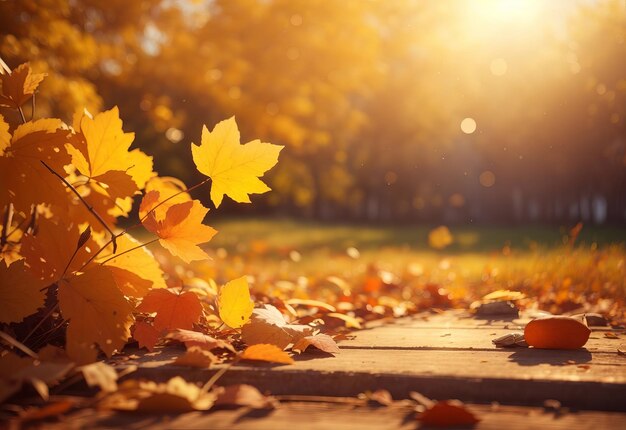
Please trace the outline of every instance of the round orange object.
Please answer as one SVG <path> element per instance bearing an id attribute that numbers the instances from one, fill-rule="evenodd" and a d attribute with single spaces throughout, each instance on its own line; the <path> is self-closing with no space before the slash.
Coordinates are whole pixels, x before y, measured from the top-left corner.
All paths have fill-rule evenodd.
<path id="1" fill-rule="evenodd" d="M 525 340 L 528 345 L 536 348 L 549 349 L 577 349 L 583 347 L 589 338 L 591 331 L 585 324 L 578 320 L 570 317 L 562 316 L 549 316 L 551 317 L 539 318 L 531 321 L 526 325 L 524 333 Z"/>

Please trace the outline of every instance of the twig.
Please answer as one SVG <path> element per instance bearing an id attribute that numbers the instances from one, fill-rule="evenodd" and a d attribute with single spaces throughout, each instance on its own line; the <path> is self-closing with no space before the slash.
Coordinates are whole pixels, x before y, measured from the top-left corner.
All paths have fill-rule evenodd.
<path id="1" fill-rule="evenodd" d="M 115 254 L 117 247 L 116 236 L 106 223 L 93 207 L 87 202 L 83 198 L 80 194 L 70 183 L 47 164 L 41 159 L 41 162 L 49 171 L 60 179 L 79 199 L 85 206 L 94 216 L 107 231 L 111 236 L 111 241 L 109 242 L 113 244 L 113 251 Z"/>
<path id="2" fill-rule="evenodd" d="M 27 122 L 22 108 L 20 107 L 18 107 L 18 110 L 19 112 L 23 123 L 26 123 Z"/>
<path id="3" fill-rule="evenodd" d="M 201 392 L 205 393 L 209 391 L 213 385 L 217 382 L 222 375 L 234 365 L 240 361 L 240 355 L 238 355 L 232 362 L 225 366 L 217 372 L 205 383 L 201 389 Z"/>
<path id="4" fill-rule="evenodd" d="M 115 254 L 105 260 L 99 263 L 102 265 L 109 261 L 132 251 L 143 247 L 153 243 L 159 240 L 159 238 L 155 238 L 155 239 L 128 249 L 124 251 L 119 254 Z"/>
<path id="5" fill-rule="evenodd" d="M 0 338 L 9 344 L 19 349 L 23 352 L 31 357 L 36 359 L 38 358 L 37 354 L 21 342 L 18 341 L 3 331 L 0 331 Z"/>
<path id="6" fill-rule="evenodd" d="M 3 247 L 7 243 L 7 239 L 9 235 L 8 230 L 12 222 L 13 214 L 13 206 L 10 202 L 6 208 L 3 220 L 3 227 L 2 232 L 0 238 L 0 247 Z"/>
<path id="7" fill-rule="evenodd" d="M 57 310 L 59 306 L 58 301 L 42 318 L 37 324 L 26 336 L 22 341 L 24 343 L 30 338 L 43 323 L 46 320 Z"/>

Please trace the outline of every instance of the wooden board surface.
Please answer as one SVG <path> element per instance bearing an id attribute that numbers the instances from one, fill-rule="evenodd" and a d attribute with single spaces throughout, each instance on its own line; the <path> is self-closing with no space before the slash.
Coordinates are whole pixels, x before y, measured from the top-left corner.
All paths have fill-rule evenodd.
<path id="1" fill-rule="evenodd" d="M 246 408 L 234 410 L 219 410 L 206 413 L 195 412 L 178 415 L 154 415 L 123 413 L 100 412 L 85 410 L 66 417 L 64 421 L 54 424 L 47 424 L 44 428 L 52 430 L 62 429 L 147 428 L 152 430 L 171 429 L 230 429 L 281 430 L 330 429 L 337 430 L 360 429 L 366 430 L 385 429 L 411 430 L 421 427 L 414 412 L 405 407 L 377 407 L 355 406 L 335 403 L 283 402 L 277 410 L 253 410 Z M 486 405 L 468 405 L 468 409 L 482 420 L 473 429 L 478 430 L 513 430 L 533 428 L 552 430 L 589 430 L 626 428 L 626 414 L 587 411 L 575 412 L 564 411 L 558 415 L 540 408 L 502 406 L 494 407 Z"/>
<path id="2" fill-rule="evenodd" d="M 292 394 L 353 396 L 363 391 L 384 388 L 403 399 L 413 390 L 438 399 L 456 398 L 478 402 L 497 401 L 510 404 L 540 405 L 545 399 L 556 399 L 567 405 L 579 408 L 606 410 L 626 410 L 626 357 L 617 353 L 617 346 L 625 341 L 623 331 L 606 328 L 595 330 L 585 349 L 569 351 L 537 350 L 530 348 L 495 348 L 490 339 L 509 332 L 523 330 L 524 320 L 478 320 L 456 310 L 433 316 L 401 319 L 391 324 L 376 322 L 372 328 L 355 332 L 355 339 L 341 342 L 342 352 L 335 357 L 319 352 L 308 352 L 296 357 L 295 365 L 279 366 L 264 363 L 252 364 L 240 363 L 227 371 L 220 383 L 248 383 L 275 394 Z M 123 362 L 119 366 L 138 365 L 138 370 L 130 376 L 162 381 L 181 374 L 188 380 L 205 381 L 224 365 L 206 369 L 182 368 L 171 363 L 183 350 L 169 347 L 153 354 L 139 354 L 140 358 Z M 603 336 L 608 330 L 618 334 L 618 340 Z"/>

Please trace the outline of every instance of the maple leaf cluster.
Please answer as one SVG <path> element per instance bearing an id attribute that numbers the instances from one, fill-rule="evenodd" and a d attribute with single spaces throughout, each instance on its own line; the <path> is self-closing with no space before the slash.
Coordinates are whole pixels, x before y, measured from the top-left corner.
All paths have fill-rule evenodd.
<path id="1" fill-rule="evenodd" d="M 210 198 L 217 209 L 226 195 L 238 202 L 250 202 L 250 194 L 265 193 L 271 189 L 259 178 L 276 164 L 282 147 L 256 140 L 242 146 L 235 118 L 219 122 L 211 132 L 204 126 L 200 145 L 190 144 L 194 162 L 206 179 L 191 188 L 174 178 L 160 177 L 153 169 L 153 158 L 133 147 L 134 134 L 125 131 L 117 107 L 94 115 L 85 110 L 75 114 L 71 125 L 53 118 L 26 120 L 23 108 L 35 95 L 44 75 L 33 72 L 27 63 L 1 73 L 0 107 L 8 109 L 8 115 L 0 115 L 0 208 L 2 215 L 0 238 L 0 322 L 4 332 L 33 354 L 29 360 L 40 360 L 36 353 L 56 333 L 65 347 L 64 353 L 72 363 L 80 365 L 94 362 L 101 350 L 109 357 L 133 338 L 150 349 L 161 339 L 186 333 L 181 340 L 207 346 L 204 333 L 191 331 L 199 321 L 214 318 L 237 330 L 249 322 L 254 307 L 245 278 L 233 280 L 220 288 L 218 297 L 188 288 L 166 273 L 146 245 L 157 242 L 172 255 L 187 263 L 209 258 L 199 245 L 211 240 L 217 230 L 203 224 L 208 208 L 189 194 L 194 189 L 211 182 Z M 123 230 L 117 226 L 118 220 L 130 217 L 135 199 L 141 199 L 136 224 Z M 129 231 L 142 227 L 155 238 L 143 243 Z M 193 360 L 212 360 L 209 349 L 189 351 Z M 14 355 L 2 354 L 0 360 L 21 363 Z M 227 341 L 215 340 L 214 346 L 233 348 Z M 4 399 L 18 385 L 1 393 Z M 211 313 L 216 298 L 219 310 Z"/>

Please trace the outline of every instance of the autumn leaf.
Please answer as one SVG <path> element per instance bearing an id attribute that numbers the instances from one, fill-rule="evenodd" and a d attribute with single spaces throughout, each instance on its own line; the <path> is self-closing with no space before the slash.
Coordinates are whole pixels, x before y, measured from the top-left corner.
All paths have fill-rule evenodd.
<path id="1" fill-rule="evenodd" d="M 26 268 L 23 260 L 17 261 L 7 267 L 6 263 L 2 260 L 0 263 L 0 323 L 9 323 L 20 322 L 26 317 L 34 313 L 44 305 L 45 293 L 41 290 L 45 285 Z"/>
<path id="2" fill-rule="evenodd" d="M 261 308 L 254 309 L 252 315 L 250 322 L 242 327 L 242 338 L 248 345 L 261 344 L 271 344 L 283 349 L 289 345 L 302 337 L 312 335 L 314 331 L 310 326 L 295 324 L 288 324 L 278 309 L 271 305 L 265 305 Z"/>
<path id="3" fill-rule="evenodd" d="M 481 421 L 459 401 L 454 401 L 448 400 L 446 401 L 439 401 L 423 412 L 421 414 L 418 418 L 424 425 L 436 427 L 471 426 Z"/>
<path id="4" fill-rule="evenodd" d="M 159 237 L 159 243 L 173 255 L 178 257 L 187 263 L 193 261 L 207 259 L 208 255 L 197 245 L 209 241 L 217 232 L 214 228 L 201 224 L 208 210 L 199 201 L 195 200 L 170 206 L 163 220 L 157 220 L 155 213 L 150 213 L 143 224 L 150 231 Z M 142 210 L 150 211 L 145 205 Z M 149 193 L 156 193 L 155 190 Z"/>
<path id="5" fill-rule="evenodd" d="M 103 362 L 95 362 L 80 367 L 76 369 L 82 373 L 88 386 L 92 387 L 97 386 L 102 390 L 108 392 L 114 392 L 117 388 L 117 382 L 118 376 L 114 367 Z"/>
<path id="6" fill-rule="evenodd" d="M 194 346 L 186 350 L 187 351 L 181 356 L 177 357 L 173 364 L 182 366 L 186 366 L 200 368 L 207 368 L 216 363 L 221 362 L 218 358 L 209 351 L 197 346 Z"/>
<path id="7" fill-rule="evenodd" d="M 187 382 L 180 377 L 175 377 L 164 383 L 158 383 L 147 381 L 128 380 L 119 385 L 118 390 L 102 398 L 98 406 L 103 409 L 107 409 L 142 412 L 171 413 L 179 413 L 197 410 L 208 410 L 213 406 L 216 396 L 213 392 L 206 393 L 195 385 Z"/>
<path id="8" fill-rule="evenodd" d="M 172 339 L 184 343 L 187 348 L 190 348 L 196 346 L 208 350 L 220 348 L 226 349 L 235 353 L 234 347 L 228 342 L 224 340 L 214 338 L 206 334 L 194 331 L 182 329 L 176 329 L 165 336 L 166 339 Z"/>
<path id="9" fill-rule="evenodd" d="M 148 349 L 148 351 L 153 351 L 155 345 L 159 339 L 161 335 L 159 331 L 154 328 L 154 326 L 143 321 L 138 321 L 135 325 L 133 333 L 133 338 L 137 341 L 140 348 L 144 347 Z"/>
<path id="10" fill-rule="evenodd" d="M 285 352 L 280 348 L 272 344 L 256 344 L 248 347 L 240 354 L 240 359 L 242 360 L 263 361 L 284 364 L 293 364 L 294 360 Z"/>
<path id="11" fill-rule="evenodd" d="M 41 420 L 53 417 L 57 417 L 66 413 L 72 409 L 76 404 L 75 400 L 63 400 L 47 404 L 41 407 L 32 407 L 27 409 L 20 413 L 19 417 L 21 422 L 27 422 Z"/>
<path id="12" fill-rule="evenodd" d="M 31 98 L 35 92 L 39 84 L 45 77 L 46 73 L 33 73 L 28 63 L 24 63 L 13 70 L 10 74 L 6 73 L 0 73 L 0 81 L 2 85 L 0 97 L 0 107 L 19 108 Z"/>
<path id="13" fill-rule="evenodd" d="M 214 391 L 217 396 L 214 406 L 239 407 L 243 406 L 257 409 L 273 409 L 279 404 L 273 397 L 265 396 L 254 387 L 246 384 L 239 384 L 223 387 L 217 387 Z"/>
<path id="14" fill-rule="evenodd" d="M 306 336 L 301 338 L 296 342 L 292 348 L 293 351 L 299 353 L 304 352 L 309 346 L 313 346 L 322 351 L 329 353 L 335 354 L 340 352 L 340 350 L 333 338 L 327 335 L 323 334 L 319 334 L 312 336 Z"/>
<path id="15" fill-rule="evenodd" d="M 0 181 L 3 185 L 0 189 L 0 207 L 12 203 L 17 211 L 29 214 L 32 204 L 43 203 L 64 206 L 67 200 L 67 191 L 64 184 L 53 176 L 50 172 L 42 163 L 43 161 L 56 171 L 62 173 L 64 166 L 70 163 L 70 158 L 64 147 L 70 130 L 58 119 L 41 119 L 34 121 L 30 121 L 17 127 L 14 132 L 9 145 L 4 148 L 4 153 L 0 158 Z"/>
<path id="16" fill-rule="evenodd" d="M 198 321 L 202 313 L 202 306 L 197 296 L 190 292 L 186 292 L 179 294 L 173 292 L 167 289 L 157 289 L 149 292 L 137 308 L 138 312 L 157 313 L 154 322 L 154 328 L 161 333 L 176 329 L 191 329 L 194 323 Z"/>
<path id="17" fill-rule="evenodd" d="M 5 149 L 9 147 L 11 139 L 11 135 L 9 132 L 9 124 L 4 121 L 4 117 L 0 114 L 0 156 L 4 155 Z"/>
<path id="18" fill-rule="evenodd" d="M 341 320 L 346 327 L 350 328 L 361 329 L 362 327 L 358 319 L 354 317 L 344 314 L 336 312 L 332 312 L 327 314 L 322 317 L 323 320 L 328 323 L 328 321 L 333 319 L 337 319 Z"/>
<path id="19" fill-rule="evenodd" d="M 144 297 L 151 289 L 157 289 L 166 288 L 163 272 L 153 255 L 146 247 L 142 247 L 131 252 L 123 253 L 128 250 L 136 247 L 141 244 L 129 234 L 117 238 L 117 252 L 119 256 L 106 261 L 105 266 L 109 267 L 114 277 L 119 288 L 125 295 L 140 298 Z"/>
<path id="20" fill-rule="evenodd" d="M 181 181 L 176 178 L 170 177 L 155 177 L 146 182 L 145 192 L 139 212 L 140 219 L 143 219 L 149 210 L 155 206 L 160 201 L 164 202 L 155 209 L 155 216 L 157 220 L 162 220 L 165 216 L 168 208 L 173 205 L 186 202 L 192 200 L 190 195 L 186 192 L 187 186 Z M 154 191 L 157 193 L 150 193 Z"/>
<path id="21" fill-rule="evenodd" d="M 232 328 L 239 328 L 249 321 L 254 305 L 250 297 L 249 288 L 247 278 L 244 276 L 237 279 L 230 281 L 219 289 L 218 298 L 218 308 L 220 317 L 225 324 Z"/>
<path id="22" fill-rule="evenodd" d="M 269 187 L 259 179 L 263 174 L 277 163 L 282 146 L 262 142 L 258 140 L 252 141 L 244 145 L 240 145 L 240 134 L 234 116 L 217 124 L 211 133 L 204 125 L 200 145 L 198 146 L 192 143 L 191 148 L 194 162 L 199 171 L 212 179 L 211 198 L 216 207 L 220 207 L 224 194 L 236 201 L 250 203 L 249 194 L 259 194 L 271 191 Z"/>
<path id="23" fill-rule="evenodd" d="M 35 234 L 30 233 L 23 235 L 21 252 L 30 268 L 39 278 L 50 283 L 59 280 L 64 273 L 69 275 L 82 267 L 85 262 L 90 259 L 97 248 L 95 241 L 88 239 L 79 247 L 81 234 L 76 226 L 56 223 L 48 219 L 40 219 L 39 228 Z"/>
<path id="24" fill-rule="evenodd" d="M 133 321 L 132 308 L 116 285 L 114 278 L 108 267 L 97 265 L 89 268 L 82 274 L 59 281 L 58 296 L 62 316 L 69 321 L 67 332 L 66 348 L 69 356 L 79 364 L 86 364 L 95 359 L 95 355 L 90 350 L 90 346 L 95 343 L 110 357 L 115 351 L 123 347 L 130 336 L 130 327 Z"/>

